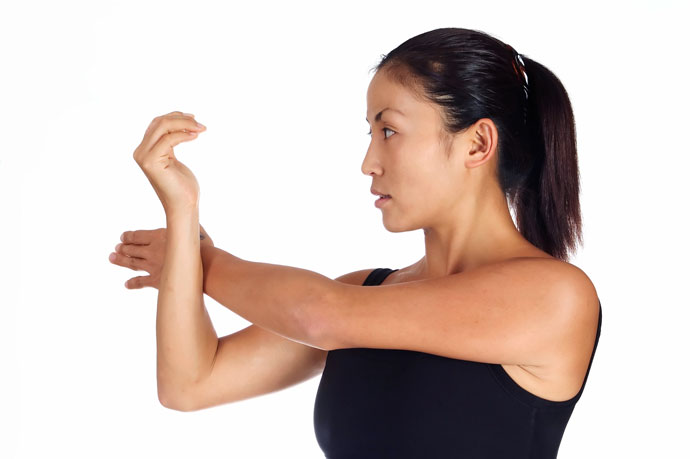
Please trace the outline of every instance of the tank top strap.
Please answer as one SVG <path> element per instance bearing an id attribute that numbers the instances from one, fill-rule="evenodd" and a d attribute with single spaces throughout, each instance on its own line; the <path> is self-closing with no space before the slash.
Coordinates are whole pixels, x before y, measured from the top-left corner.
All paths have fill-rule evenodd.
<path id="1" fill-rule="evenodd" d="M 381 268 L 377 268 L 370 272 L 362 285 L 366 286 L 375 285 L 380 285 L 384 281 L 387 276 L 393 272 L 399 269 Z"/>

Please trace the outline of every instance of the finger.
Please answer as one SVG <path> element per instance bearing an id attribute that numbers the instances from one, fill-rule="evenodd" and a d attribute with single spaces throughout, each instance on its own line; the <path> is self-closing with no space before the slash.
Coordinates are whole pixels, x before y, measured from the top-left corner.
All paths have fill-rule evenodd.
<path id="1" fill-rule="evenodd" d="M 175 111 L 159 117 L 154 118 L 154 120 L 159 119 L 159 121 L 163 121 L 165 119 L 186 119 L 191 120 L 196 122 L 195 118 L 194 120 L 195 115 L 190 113 L 184 113 L 179 111 Z"/>
<path id="2" fill-rule="evenodd" d="M 155 118 L 150 125 L 144 140 L 141 142 L 146 146 L 146 150 L 150 150 L 151 146 L 157 143 L 163 135 L 177 131 L 185 131 L 183 130 L 199 132 L 205 130 L 205 126 L 199 123 L 192 118 L 184 116 L 165 116 Z"/>
<path id="3" fill-rule="evenodd" d="M 121 234 L 120 239 L 123 243 L 130 244 L 146 245 L 150 244 L 154 237 L 154 233 L 159 230 L 137 230 L 135 231 L 126 231 Z"/>
<path id="4" fill-rule="evenodd" d="M 171 112 L 165 115 L 162 116 L 167 117 L 172 117 L 183 116 L 192 117 L 192 118 L 196 115 L 189 113 L 184 113 L 180 111 L 173 111 L 175 112 Z"/>
<path id="5" fill-rule="evenodd" d="M 129 289 L 139 289 L 145 287 L 153 287 L 151 275 L 148 276 L 138 276 L 130 279 L 125 282 L 125 287 Z"/>
<path id="6" fill-rule="evenodd" d="M 161 137 L 158 143 L 153 146 L 150 151 L 150 156 L 155 157 L 167 152 L 175 146 L 183 142 L 193 140 L 198 137 L 196 132 L 172 132 L 174 133 L 167 134 Z"/>
<path id="7" fill-rule="evenodd" d="M 126 256 L 136 258 L 147 259 L 150 251 L 149 247 L 146 245 L 141 245 L 120 243 L 115 246 L 115 252 Z"/>
<path id="8" fill-rule="evenodd" d="M 140 144 L 135 151 L 133 157 L 140 164 L 142 161 L 141 157 L 145 155 L 160 139 L 164 135 L 172 132 L 179 131 L 183 132 L 188 131 L 200 132 L 205 130 L 205 126 L 201 125 L 192 118 L 185 116 L 166 115 L 157 117 L 151 122 L 146 131 Z"/>
<path id="9" fill-rule="evenodd" d="M 109 255 L 109 261 L 113 264 L 128 268 L 137 271 L 145 270 L 144 265 L 146 263 L 144 259 L 140 258 L 135 258 L 124 255 L 114 252 Z"/>
<path id="10" fill-rule="evenodd" d="M 180 111 L 174 111 L 162 116 L 169 116 L 180 115 L 191 116 L 193 117 L 194 115 L 190 113 L 184 113 Z"/>
<path id="11" fill-rule="evenodd" d="M 168 117 L 183 116 L 194 117 L 194 114 L 181 112 L 182 111 L 174 111 L 167 114 L 160 116 L 163 117 Z"/>
<path id="12" fill-rule="evenodd" d="M 167 114 L 154 117 L 147 128 L 146 133 L 148 133 L 167 120 L 175 119 L 179 119 L 192 121 L 196 123 L 196 121 L 193 114 L 178 112 L 180 111 L 175 111 Z"/>

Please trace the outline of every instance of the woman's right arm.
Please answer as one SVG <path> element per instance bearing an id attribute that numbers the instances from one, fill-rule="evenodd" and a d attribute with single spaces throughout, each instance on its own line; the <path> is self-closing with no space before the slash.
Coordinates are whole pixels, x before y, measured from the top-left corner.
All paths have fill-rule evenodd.
<path id="1" fill-rule="evenodd" d="M 328 351 L 308 346 L 288 339 L 253 324 L 241 330 L 220 338 L 211 369 L 194 386 L 182 391 L 185 396 L 169 402 L 168 407 L 181 411 L 194 411 L 242 400 L 278 391 L 310 379 L 323 371 Z M 215 287 L 225 281 L 217 273 L 223 269 L 208 269 L 204 268 L 204 287 L 218 303 L 224 304 L 225 298 L 213 294 L 224 291 Z M 365 269 L 346 274 L 337 278 L 339 282 L 361 285 L 372 269 Z M 202 260 L 209 255 L 208 251 L 219 250 L 214 247 L 202 248 Z"/>
<path id="2" fill-rule="evenodd" d="M 215 350 L 201 360 L 208 362 L 208 369 L 197 376 L 194 384 L 190 378 L 181 378 L 174 381 L 158 381 L 160 403 L 167 407 L 180 411 L 193 411 L 246 399 L 277 391 L 305 381 L 322 372 L 328 351 L 308 346 L 288 339 L 252 324 L 241 330 L 218 339 L 209 319 L 207 310 L 204 306 L 198 313 L 208 320 L 194 320 L 187 322 L 202 328 L 189 331 L 195 336 L 206 335 L 218 341 Z M 135 270 L 146 270 L 150 275 L 133 278 L 127 283 L 127 288 L 134 289 L 150 286 L 157 289 L 163 259 L 165 254 L 166 229 L 142 230 L 126 233 L 126 242 L 116 250 L 117 256 L 112 263 Z M 209 257 L 213 257 L 215 248 L 202 227 L 202 232 L 201 251 L 204 274 L 204 292 L 221 304 L 227 305 L 228 301 L 223 295 L 223 288 L 218 288 L 224 281 L 221 257 L 214 263 L 208 263 Z M 365 269 L 346 274 L 334 280 L 360 286 L 372 269 Z"/>

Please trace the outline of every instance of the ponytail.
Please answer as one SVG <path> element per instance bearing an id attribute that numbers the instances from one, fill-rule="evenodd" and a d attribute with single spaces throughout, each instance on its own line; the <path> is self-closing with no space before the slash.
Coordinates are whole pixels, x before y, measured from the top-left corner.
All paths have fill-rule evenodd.
<path id="1" fill-rule="evenodd" d="M 525 238 L 536 246 L 557 258 L 567 261 L 570 251 L 575 251 L 577 244 L 582 242 L 579 196 L 580 191 L 574 118 L 570 100 L 562 83 L 548 68 L 522 55 L 529 80 L 529 96 L 527 100 L 527 125 L 528 149 L 535 158 L 522 187 L 518 187 L 514 193 L 508 196 L 514 209 L 518 228 Z"/>

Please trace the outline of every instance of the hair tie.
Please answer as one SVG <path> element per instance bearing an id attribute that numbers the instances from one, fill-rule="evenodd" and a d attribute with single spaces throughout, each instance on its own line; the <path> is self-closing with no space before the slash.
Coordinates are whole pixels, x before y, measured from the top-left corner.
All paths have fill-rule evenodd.
<path id="1" fill-rule="evenodd" d="M 525 68 L 524 61 L 521 54 L 520 54 L 510 45 L 506 43 L 506 46 L 511 52 L 513 56 L 513 63 L 512 61 L 513 68 L 516 74 L 522 83 L 523 89 L 525 93 L 525 97 L 528 98 L 529 93 L 528 84 L 528 77 Z"/>

